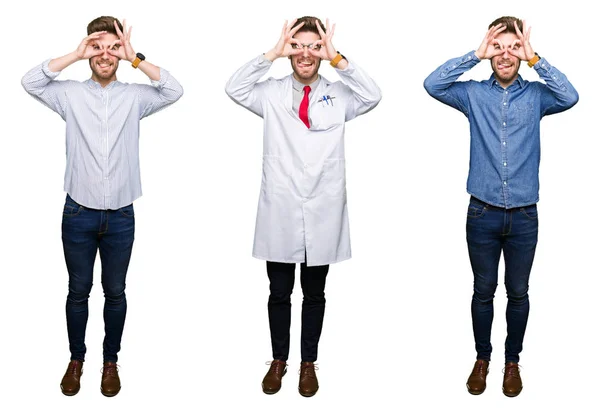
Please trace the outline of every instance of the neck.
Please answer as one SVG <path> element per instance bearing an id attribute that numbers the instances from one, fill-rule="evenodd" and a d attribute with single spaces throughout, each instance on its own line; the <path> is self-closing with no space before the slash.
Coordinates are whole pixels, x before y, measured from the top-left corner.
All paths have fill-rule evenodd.
<path id="1" fill-rule="evenodd" d="M 114 81 L 116 81 L 117 80 L 116 75 L 111 77 L 112 78 L 106 79 L 97 77 L 95 74 L 92 74 L 92 75 L 91 79 L 96 82 L 100 84 L 103 88 L 105 87 Z"/>
<path id="2" fill-rule="evenodd" d="M 308 79 L 303 79 L 298 77 L 296 73 L 293 73 L 294 78 L 299 82 L 305 85 L 309 85 L 316 81 L 318 78 L 318 73 L 313 76 L 312 78 Z"/>

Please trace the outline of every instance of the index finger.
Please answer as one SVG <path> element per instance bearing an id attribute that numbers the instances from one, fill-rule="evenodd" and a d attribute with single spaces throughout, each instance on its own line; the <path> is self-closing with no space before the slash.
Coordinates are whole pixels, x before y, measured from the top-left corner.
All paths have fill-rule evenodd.
<path id="1" fill-rule="evenodd" d="M 114 24 L 114 26 L 118 36 L 121 37 L 123 37 L 123 33 L 120 29 L 118 25 L 116 18 L 113 22 Z M 124 26 L 123 26 L 124 28 L 126 27 Z"/>
<path id="2" fill-rule="evenodd" d="M 291 36 L 293 36 L 305 23 L 306 22 L 302 22 L 292 29 L 291 28 L 290 35 Z M 296 21 L 295 19 L 294 22 Z"/>

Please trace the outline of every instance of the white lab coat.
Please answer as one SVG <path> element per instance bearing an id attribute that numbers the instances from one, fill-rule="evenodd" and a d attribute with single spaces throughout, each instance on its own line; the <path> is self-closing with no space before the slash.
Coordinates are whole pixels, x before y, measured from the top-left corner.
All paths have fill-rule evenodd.
<path id="1" fill-rule="evenodd" d="M 336 70 L 344 82 L 330 82 L 322 77 L 315 91 L 311 92 L 309 107 L 310 130 L 306 127 L 292 107 L 293 102 L 292 75 L 279 79 L 270 78 L 263 82 L 258 82 L 268 71 L 272 63 L 261 55 L 240 68 L 227 83 L 226 92 L 233 100 L 264 119 L 263 156 L 263 170 L 254 241 L 253 257 L 275 262 L 294 263 L 307 262 L 308 266 L 324 265 L 350 259 L 351 253 L 346 195 L 344 138 L 345 122 L 374 108 L 381 99 L 380 89 L 367 74 L 350 61 L 346 70 Z"/>

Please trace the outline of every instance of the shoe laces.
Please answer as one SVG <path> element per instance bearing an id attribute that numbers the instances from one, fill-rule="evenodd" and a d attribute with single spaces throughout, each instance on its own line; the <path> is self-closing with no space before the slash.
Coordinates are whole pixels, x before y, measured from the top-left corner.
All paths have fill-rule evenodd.
<path id="1" fill-rule="evenodd" d="M 503 371 L 506 376 L 509 376 L 517 378 L 520 377 L 520 365 L 516 364 L 512 364 L 505 367 Z"/>
<path id="2" fill-rule="evenodd" d="M 105 366 L 101 369 L 103 376 L 107 376 L 116 377 L 117 375 L 118 369 L 118 365 L 116 364 L 113 364 Z"/>
<path id="3" fill-rule="evenodd" d="M 287 365 L 287 363 L 276 362 L 275 360 L 271 361 L 268 361 L 264 364 L 269 365 L 270 365 L 269 373 L 273 373 L 277 375 L 282 375 L 283 370 L 284 370 Z"/>
<path id="4" fill-rule="evenodd" d="M 80 367 L 81 362 L 79 361 L 74 360 L 70 362 L 67 369 L 67 374 L 71 374 L 73 375 L 77 374 L 77 369 L 79 365 Z"/>
<path id="5" fill-rule="evenodd" d="M 485 363 L 482 359 L 481 361 L 477 361 L 475 368 L 476 372 L 479 374 L 485 374 L 485 370 L 484 365 L 485 367 Z"/>
<path id="6" fill-rule="evenodd" d="M 306 376 L 314 378 L 316 378 L 316 372 L 314 372 L 320 368 L 315 364 L 306 364 L 305 366 L 301 366 L 299 372 L 302 376 Z"/>

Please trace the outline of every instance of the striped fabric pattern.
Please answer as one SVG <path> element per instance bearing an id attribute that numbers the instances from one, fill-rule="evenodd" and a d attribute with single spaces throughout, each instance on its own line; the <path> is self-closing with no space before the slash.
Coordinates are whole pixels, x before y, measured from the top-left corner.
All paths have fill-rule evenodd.
<path id="1" fill-rule="evenodd" d="M 84 82 L 70 80 L 62 81 L 54 80 L 61 72 L 50 72 L 47 60 L 29 71 L 22 79 L 22 85 L 30 95 L 60 115 L 66 123 L 66 165 L 64 189 L 77 203 L 93 209 L 114 210 L 130 204 L 142 195 L 139 158 L 139 121 L 177 101 L 184 94 L 181 85 L 164 69 L 160 68 L 160 81 L 151 81 L 152 85 L 132 84 L 115 81 L 104 87 L 90 79 Z"/>

